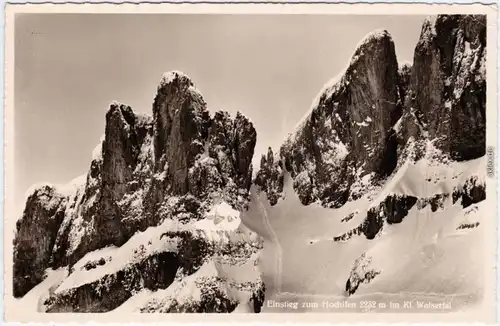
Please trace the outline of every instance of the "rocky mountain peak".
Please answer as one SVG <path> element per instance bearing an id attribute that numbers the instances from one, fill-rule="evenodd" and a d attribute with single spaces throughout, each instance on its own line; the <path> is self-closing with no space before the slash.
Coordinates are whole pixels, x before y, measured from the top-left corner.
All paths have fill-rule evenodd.
<path id="1" fill-rule="evenodd" d="M 52 248 L 56 240 L 56 233 L 53 231 L 58 229 L 61 224 L 64 217 L 64 212 L 62 207 L 65 203 L 65 196 L 60 193 L 54 186 L 48 185 L 42 185 L 33 189 L 27 199 L 24 211 L 22 217 L 16 222 L 16 237 L 14 241 L 14 245 L 17 249 L 14 254 L 14 262 L 13 269 L 14 275 L 22 275 L 23 277 L 14 278 L 14 296 L 24 295 L 31 288 L 43 280 L 44 276 L 43 272 L 50 264 Z"/>
<path id="2" fill-rule="evenodd" d="M 350 189 L 355 180 L 369 174 L 373 178 L 390 174 L 396 165 L 394 158 L 388 149 L 396 145 L 390 134 L 390 128 L 399 117 L 401 108 L 398 104 L 400 98 L 398 65 L 392 38 L 386 30 L 378 30 L 369 34 L 359 43 L 345 72 L 325 86 L 309 114 L 296 132 L 287 139 L 280 150 L 281 159 L 294 179 L 294 187 L 304 205 L 318 200 L 329 206 L 340 206 L 352 195 Z M 275 197 L 276 191 L 269 192 Z M 262 174 L 270 175 L 269 171 Z"/>
<path id="3" fill-rule="evenodd" d="M 400 109 L 397 104 L 398 100 L 398 87 L 399 81 L 398 64 L 393 41 L 391 35 L 385 30 L 378 30 L 368 35 L 361 43 L 356 50 L 346 73 L 346 77 L 349 83 L 347 89 L 349 96 L 347 107 L 351 125 L 350 131 L 351 139 L 351 150 L 357 154 L 355 160 L 357 166 L 363 168 L 362 174 L 376 173 L 382 175 L 390 174 L 395 166 L 395 162 L 391 162 L 385 149 L 388 144 L 390 127 L 396 122 L 400 114 Z"/>
<path id="4" fill-rule="evenodd" d="M 122 273 L 133 273 L 138 287 L 143 286 L 139 280 L 144 278 L 147 289 L 166 288 L 177 274 L 186 276 L 195 272 L 218 251 L 235 246 L 246 259 L 254 253 L 258 240 L 252 240 L 251 248 L 231 241 L 242 242 L 241 232 L 234 234 L 234 221 L 247 204 L 252 172 L 251 164 L 256 140 L 256 131 L 249 119 L 240 113 L 233 117 L 223 111 L 216 112 L 211 118 L 202 96 L 188 76 L 179 72 L 170 72 L 162 77 L 153 105 L 153 117 L 135 113 L 130 106 L 113 101 L 105 115 L 105 131 L 100 145 L 95 148 L 88 173 L 71 192 L 61 192 L 58 188 L 50 186 L 38 187 L 28 199 L 24 213 L 17 225 L 14 260 L 14 293 L 19 298 L 44 279 L 47 268 L 67 267 L 71 275 L 100 266 L 106 268 L 107 256 L 99 260 L 82 263 L 88 253 L 110 246 L 118 247 L 126 251 L 136 243 L 125 245 L 133 237 L 150 228 L 158 228 L 157 238 L 144 240 L 142 247 L 135 249 L 134 258 L 119 273 L 106 276 L 117 286 L 122 286 L 119 299 L 106 304 L 119 305 L 131 295 L 132 287 L 123 287 Z M 65 295 L 52 297 L 56 302 L 50 309 L 54 311 L 61 309 L 86 309 L 91 311 L 99 305 L 90 306 L 73 298 L 69 301 Z M 185 240 L 172 252 L 157 252 L 150 244 L 176 241 L 180 237 Z M 94 303 L 104 298 L 93 297 L 94 289 L 84 284 L 71 290 L 69 294 L 83 295 Z M 182 230 L 172 227 L 165 238 L 159 224 L 173 222 Z M 213 233 L 209 226 L 222 221 L 229 225 Z"/>
<path id="5" fill-rule="evenodd" d="M 354 65 L 360 59 L 364 60 L 368 60 L 374 56 L 381 52 L 387 51 L 391 52 L 391 47 L 394 48 L 394 43 L 392 37 L 388 31 L 383 29 L 379 29 L 373 31 L 365 36 L 358 44 L 356 47 L 349 64 L 350 67 Z"/>
<path id="6" fill-rule="evenodd" d="M 106 115 L 105 137 L 102 148 L 103 154 L 103 166 L 104 172 L 103 177 L 103 181 L 106 186 L 110 187 L 111 192 L 117 197 L 123 196 L 126 183 L 131 179 L 137 156 L 139 150 L 136 137 L 135 127 L 136 117 L 131 107 L 123 104 L 112 103 Z"/>
<path id="7" fill-rule="evenodd" d="M 334 207 L 342 206 L 348 199 L 355 199 L 368 190 L 367 185 L 374 185 L 388 176 L 407 158 L 420 159 L 427 147 L 431 146 L 444 156 L 456 161 L 473 159 L 484 155 L 485 145 L 485 73 L 486 25 L 484 16 L 460 15 L 443 15 L 425 21 L 415 51 L 413 64 L 398 65 L 393 41 L 387 30 L 378 30 L 369 34 L 359 43 L 344 73 L 330 81 L 319 94 L 310 111 L 294 133 L 287 138 L 280 149 L 280 156 L 271 169 L 266 158 L 255 183 L 266 192 L 271 203 L 276 203 L 282 188 L 280 177 L 276 177 L 277 183 L 272 187 L 269 182 L 263 182 L 263 176 L 278 175 L 283 173 L 278 161 L 284 161 L 284 167 L 292 176 L 294 188 L 303 204 L 319 201 L 325 206 Z"/>
<path id="8" fill-rule="evenodd" d="M 123 122 L 129 125 L 134 125 L 135 123 L 136 118 L 134 113 L 131 107 L 122 103 L 116 102 L 118 101 L 113 101 L 110 105 L 108 110 L 106 113 L 106 122 L 109 123 L 115 118 L 118 119 L 123 120 Z"/>
<path id="9" fill-rule="evenodd" d="M 407 94 L 411 79 L 412 69 L 412 64 L 409 62 L 401 62 L 399 68 L 399 104 L 401 105 L 403 104 Z"/>
<path id="10" fill-rule="evenodd" d="M 486 24 L 485 16 L 475 15 L 442 15 L 432 20 L 426 20 L 423 25 L 421 35 L 415 50 L 414 61 L 408 95 L 405 102 L 405 115 L 403 122 L 407 129 L 415 130 L 403 136 L 405 144 L 410 138 L 423 137 L 433 141 L 433 145 L 453 160 L 463 160 L 476 158 L 485 154 L 485 112 L 486 94 L 485 90 Z M 417 123 L 420 128 L 412 128 Z"/>
<path id="11" fill-rule="evenodd" d="M 168 71 L 170 72 L 165 72 L 162 76 L 158 88 L 162 88 L 170 86 L 175 86 L 181 89 L 186 89 L 190 87 L 194 86 L 194 84 L 190 78 L 189 76 L 188 76 L 184 73 L 180 71 Z"/>
<path id="12" fill-rule="evenodd" d="M 317 286 L 303 285 L 303 293 L 342 293 L 331 283 L 345 278 L 344 295 L 359 299 L 389 289 L 404 292 L 411 288 L 456 295 L 458 287 L 460 292 L 479 293 L 483 286 L 476 274 L 470 272 L 470 266 L 483 266 L 475 261 L 483 235 L 480 227 L 486 200 L 485 149 L 485 16 L 444 15 L 425 21 L 415 52 L 413 64 L 398 65 L 392 41 L 386 31 L 379 31 L 367 36 L 356 49 L 346 71 L 323 89 L 305 118 L 285 141 L 277 159 L 271 149 L 262 157 L 255 183 L 265 194 L 254 194 L 257 204 L 252 206 L 255 215 L 264 210 L 262 226 L 270 223 L 283 257 L 297 257 L 301 244 L 307 254 L 294 266 L 300 269 L 304 259 L 321 267 L 325 273 L 309 268 L 307 279 L 324 278 Z M 283 271 L 280 292 L 297 291 L 295 270 L 290 263 Z M 417 285 L 422 265 L 428 275 L 434 270 L 435 285 L 429 285 L 431 277 Z M 446 268 L 434 259 L 437 249 L 445 257 L 455 257 L 447 261 Z M 347 279 L 344 267 L 349 265 L 353 267 Z M 453 271 L 445 280 L 441 277 L 445 271 Z M 399 272 L 413 270 L 410 277 Z M 323 254 L 323 245 L 328 247 L 328 255 Z M 457 280 L 454 275 L 471 275 Z M 431 257 L 422 264 L 419 257 Z M 265 195 L 270 203 L 259 201 Z M 448 268 L 456 262 L 457 268 Z"/>
<path id="13" fill-rule="evenodd" d="M 269 147 L 267 153 L 261 156 L 260 167 L 255 179 L 254 182 L 260 189 L 267 189 L 267 197 L 272 205 L 276 204 L 281 196 L 281 192 L 283 191 L 283 169 L 281 161 L 279 155 L 275 155 L 271 147 Z"/>
<path id="14" fill-rule="evenodd" d="M 210 117 L 206 108 L 206 104 L 201 95 L 187 76 L 178 72 L 165 73 L 162 78 L 153 104 L 155 171 L 161 171 L 166 170 L 171 181 L 171 191 L 176 194 L 184 194 L 188 192 L 188 170 L 194 163 L 195 157 L 204 151 L 203 141 L 207 136 L 208 126 Z"/>
<path id="15" fill-rule="evenodd" d="M 238 112 L 233 120 L 227 112 L 220 111 L 215 113 L 210 125 L 208 140 L 209 146 L 209 155 L 214 158 L 221 158 L 221 153 L 225 153 L 224 154 L 228 164 L 221 162 L 221 173 L 224 175 L 225 183 L 229 182 L 227 175 L 231 176 L 235 175 L 234 183 L 239 187 L 246 189 L 250 189 L 252 169 L 251 162 L 253 157 L 257 134 L 250 120 Z"/>

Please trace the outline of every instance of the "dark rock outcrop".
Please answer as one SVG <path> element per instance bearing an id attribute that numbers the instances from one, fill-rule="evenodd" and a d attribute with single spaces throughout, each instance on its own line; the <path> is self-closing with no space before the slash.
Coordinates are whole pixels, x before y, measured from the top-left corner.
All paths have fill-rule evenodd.
<path id="1" fill-rule="evenodd" d="M 476 223 L 465 223 L 461 224 L 456 228 L 457 230 L 470 229 L 478 227 L 481 224 L 478 222 L 474 222 Z"/>
<path id="2" fill-rule="evenodd" d="M 161 236 L 172 238 L 176 238 L 180 239 L 179 250 L 178 254 L 179 267 L 184 275 L 190 275 L 196 272 L 207 260 L 214 253 L 215 249 L 213 245 L 210 242 L 203 238 L 194 236 L 190 231 L 180 231 L 178 232 L 168 232 Z"/>
<path id="3" fill-rule="evenodd" d="M 451 196 L 447 193 L 443 193 L 441 194 L 436 194 L 434 195 L 430 198 L 419 198 L 417 205 L 418 209 L 422 209 L 426 207 L 428 205 L 430 205 L 431 211 L 434 212 L 444 208 L 444 202 Z"/>
<path id="4" fill-rule="evenodd" d="M 251 162 L 254 152 L 257 137 L 255 129 L 248 119 L 238 112 L 234 120 L 225 112 L 220 111 L 216 112 L 211 122 L 208 137 L 208 156 L 217 162 L 216 166 L 218 173 L 221 177 L 221 186 L 226 188 L 226 195 L 238 194 L 246 196 L 246 191 L 251 187 L 252 167 Z M 243 188 L 243 192 L 238 190 Z"/>
<path id="5" fill-rule="evenodd" d="M 109 274 L 100 279 L 72 289 L 67 290 L 60 294 L 53 295 L 44 303 L 47 307 L 47 312 L 106 312 L 116 308 L 132 296 L 136 292 L 144 288 L 152 290 L 163 289 L 167 287 L 173 282 L 178 266 L 177 254 L 164 252 L 146 258 L 142 261 L 118 271 L 113 274 Z"/>
<path id="6" fill-rule="evenodd" d="M 453 189 L 452 198 L 454 204 L 460 199 L 460 203 L 464 209 L 473 204 L 480 202 L 486 199 L 486 193 L 485 184 L 480 182 L 477 177 L 473 177 L 468 179 L 465 184 L 461 187 Z"/>
<path id="7" fill-rule="evenodd" d="M 411 111 L 420 120 L 420 124 L 428 134 L 429 139 L 436 139 L 435 146 L 453 159 L 459 161 L 477 158 L 485 155 L 485 127 L 486 81 L 485 70 L 486 48 L 486 16 L 478 15 L 442 15 L 437 17 L 435 21 L 426 20 L 422 29 L 419 41 L 416 47 L 409 91 L 406 100 L 406 110 Z M 406 141 L 416 133 L 410 133 L 405 136 Z"/>
<path id="8" fill-rule="evenodd" d="M 402 64 L 401 64 L 399 68 L 399 81 L 398 85 L 399 89 L 399 96 L 400 104 L 403 104 L 410 86 L 412 73 L 412 66 L 410 63 L 406 62 Z"/>
<path id="9" fill-rule="evenodd" d="M 267 155 L 262 155 L 260 164 L 260 168 L 254 181 L 254 182 L 260 189 L 265 191 L 268 199 L 271 205 L 275 205 L 281 196 L 283 190 L 283 186 L 284 178 L 283 173 L 282 162 L 278 160 L 276 163 L 275 159 L 274 154 L 271 148 L 269 146 Z"/>
<path id="10" fill-rule="evenodd" d="M 356 212 L 353 212 L 349 214 L 345 217 L 341 219 L 341 222 L 347 222 L 351 220 L 354 216 L 358 214 L 358 211 L 354 211 Z"/>
<path id="11" fill-rule="evenodd" d="M 263 282 L 262 285 L 252 296 L 251 300 L 253 304 L 254 312 L 259 313 L 261 312 L 262 307 L 264 303 L 265 297 L 265 285 Z"/>
<path id="12" fill-rule="evenodd" d="M 179 302 L 176 298 L 174 301 L 164 312 L 173 313 L 229 313 L 234 311 L 238 304 L 238 302 L 227 295 L 224 286 L 224 280 L 220 278 L 206 277 L 197 282 L 204 284 L 201 288 L 200 300 L 193 303 L 189 303 Z"/>
<path id="13" fill-rule="evenodd" d="M 156 182 L 154 192 L 158 193 L 152 196 L 153 205 L 160 204 L 165 195 L 184 195 L 189 193 L 203 200 L 215 193 L 226 199 L 233 205 L 240 207 L 242 204 L 237 197 L 242 196 L 246 199 L 251 183 L 252 167 L 251 162 L 256 141 L 256 132 L 251 122 L 239 112 L 233 120 L 227 112 L 219 111 L 211 118 L 206 108 L 206 104 L 190 79 L 181 73 L 174 72 L 165 75 L 162 80 L 153 105 L 154 123 L 154 137 L 155 171 L 159 173 L 166 172 L 166 177 L 160 182 Z"/>
<path id="14" fill-rule="evenodd" d="M 197 155 L 204 151 L 203 141 L 207 136 L 209 121 L 209 114 L 206 108 L 206 103 L 198 92 L 189 78 L 181 73 L 174 72 L 164 76 L 157 91 L 153 106 L 155 167 L 156 171 L 167 171 L 168 178 L 172 193 L 178 195 L 185 195 L 188 191 L 188 169 L 192 166 Z"/>
<path id="15" fill-rule="evenodd" d="M 153 162 L 148 148 L 153 134 L 152 121 L 149 117 L 136 114 L 129 106 L 113 102 L 106 114 L 105 134 L 101 144 L 96 150 L 83 189 L 78 189 L 77 193 L 66 210 L 65 221 L 59 231 L 54 259 L 54 267 L 74 264 L 88 252 L 110 245 L 120 246 L 124 243 L 137 231 L 141 231 L 159 222 L 158 216 L 144 209 L 142 193 L 149 188 Z M 70 245 L 75 239 L 78 236 L 77 245 Z M 137 205 L 137 200 L 141 200 L 141 205 Z"/>
<path id="16" fill-rule="evenodd" d="M 334 236 L 332 240 L 338 242 L 342 241 L 342 242 L 346 241 L 350 239 L 354 236 L 358 235 L 362 235 L 365 225 L 365 223 L 364 223 L 338 236 Z M 379 222 L 382 223 L 382 221 Z"/>
<path id="17" fill-rule="evenodd" d="M 121 215 L 120 208 L 117 203 L 123 197 L 127 190 L 127 185 L 132 179 L 134 170 L 137 163 L 137 157 L 140 151 L 140 145 L 137 141 L 137 137 L 135 127 L 136 117 L 132 109 L 128 106 L 117 104 L 112 104 L 106 115 L 105 139 L 103 143 L 102 151 L 103 155 L 102 178 L 101 194 L 99 206 L 99 214 L 95 216 L 96 228 L 96 232 L 102 239 L 106 239 L 102 246 L 110 244 L 120 245 L 124 243 L 126 239 L 123 234 L 121 222 Z"/>
<path id="18" fill-rule="evenodd" d="M 414 206 L 417 201 L 417 197 L 393 195 L 391 196 L 387 196 L 384 201 L 380 203 L 377 207 L 372 208 L 367 212 L 367 216 L 362 225 L 362 231 L 367 239 L 373 239 L 382 228 L 385 220 L 389 224 L 400 223 L 408 213 L 410 209 Z"/>
<path id="19" fill-rule="evenodd" d="M 13 272 L 14 276 L 13 291 L 14 297 L 20 297 L 27 293 L 30 289 L 43 280 L 45 271 L 50 265 L 51 261 L 52 249 L 56 240 L 57 231 L 63 220 L 64 216 L 64 207 L 65 201 L 64 196 L 58 193 L 54 187 L 47 185 L 37 189 L 28 197 L 22 218 L 16 222 L 16 237 L 14 241 L 14 257 Z"/>
<path id="20" fill-rule="evenodd" d="M 354 294 L 358 289 L 361 284 L 366 284 L 372 281 L 376 276 L 380 274 L 380 271 L 372 268 L 370 268 L 371 261 L 371 257 L 366 256 L 366 253 L 363 253 L 359 258 L 355 260 L 354 264 L 348 279 L 346 282 L 345 289 L 348 295 Z"/>

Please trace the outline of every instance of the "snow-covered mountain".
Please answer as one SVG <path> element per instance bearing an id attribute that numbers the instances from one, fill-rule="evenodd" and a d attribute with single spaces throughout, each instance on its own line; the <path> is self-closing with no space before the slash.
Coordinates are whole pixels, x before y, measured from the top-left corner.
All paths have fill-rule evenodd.
<path id="1" fill-rule="evenodd" d="M 487 212 L 483 210 L 485 197 L 485 83 L 486 29 L 485 16 L 440 16 L 425 21 L 415 52 L 413 65 L 398 65 L 391 36 L 386 30 L 375 31 L 361 41 L 345 71 L 325 86 L 300 124 L 286 139 L 276 155 L 270 147 L 268 154 L 262 157 L 260 170 L 257 175 L 250 208 L 242 217 L 245 224 L 265 237 L 264 253 L 278 261 L 268 260 L 269 265 L 261 266 L 266 284 L 266 300 L 300 298 L 310 300 L 331 297 L 354 301 L 393 295 L 399 298 L 426 298 L 430 295 L 465 296 L 468 302 L 480 300 L 483 286 L 481 254 L 481 220 Z M 272 312 L 283 311 L 282 307 L 268 307 Z"/>
<path id="2" fill-rule="evenodd" d="M 88 174 L 63 189 L 50 185 L 36 186 L 28 198 L 23 216 L 17 223 L 14 259 L 14 297 L 21 297 L 52 273 L 51 269 L 62 269 L 56 283 L 48 285 L 51 291 L 41 308 L 51 312 L 65 311 L 98 312 L 109 311 L 149 291 L 155 291 L 155 295 L 135 307 L 139 310 L 224 312 L 231 311 L 239 304 L 259 311 L 262 300 L 263 285 L 255 265 L 256 254 L 261 246 L 260 238 L 240 224 L 239 213 L 247 204 L 252 172 L 251 161 L 256 140 L 256 132 L 251 122 L 239 113 L 233 119 L 225 112 L 217 112 L 211 116 L 201 95 L 187 76 L 179 72 L 169 72 L 162 77 L 153 106 L 153 117 L 135 114 L 130 107 L 119 103 L 112 103 L 106 114 L 106 129 L 102 143 L 95 150 Z"/>
<path id="3" fill-rule="evenodd" d="M 271 149 L 263 156 L 256 178 L 252 180 L 252 161 L 257 134 L 251 122 L 239 112 L 234 119 L 225 112 L 210 113 L 200 93 L 189 78 L 180 72 L 165 73 L 158 88 L 152 116 L 140 115 L 124 104 L 112 103 L 106 115 L 106 130 L 101 144 L 95 149 L 88 173 L 66 186 L 43 185 L 32 188 L 23 215 L 15 227 L 13 291 L 19 305 L 46 312 L 260 312 L 264 299 L 333 297 L 353 301 L 382 297 L 435 299 L 437 295 L 459 297 L 462 303 L 479 302 L 482 295 L 481 228 L 485 199 L 485 131 L 486 83 L 485 79 L 486 17 L 457 15 L 425 20 L 412 64 L 399 65 L 391 36 L 384 30 L 373 32 L 360 42 L 344 72 L 325 85 L 304 117 L 275 154 Z M 264 304 L 263 311 L 284 311 Z"/>

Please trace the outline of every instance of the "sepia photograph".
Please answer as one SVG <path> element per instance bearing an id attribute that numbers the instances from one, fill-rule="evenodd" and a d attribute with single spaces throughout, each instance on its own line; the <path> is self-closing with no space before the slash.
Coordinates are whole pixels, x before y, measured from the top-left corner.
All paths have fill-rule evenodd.
<path id="1" fill-rule="evenodd" d="M 122 321 L 131 314 L 166 313 L 278 314 L 323 313 L 353 314 L 372 313 L 441 315 L 459 313 L 484 315 L 497 284 L 489 285 L 496 247 L 496 181 L 491 166 L 496 144 L 496 94 L 496 61 L 496 26 L 491 30 L 494 16 L 474 11 L 464 13 L 412 11 L 408 5 L 406 11 L 343 14 L 217 13 L 163 13 L 13 12 L 9 21 L 13 48 L 5 63 L 12 76 L 5 95 L 12 105 L 5 118 L 12 134 L 6 140 L 7 209 L 5 217 L 6 275 L 5 310 L 11 321 L 57 320 L 53 316 L 102 313 L 111 321 Z"/>

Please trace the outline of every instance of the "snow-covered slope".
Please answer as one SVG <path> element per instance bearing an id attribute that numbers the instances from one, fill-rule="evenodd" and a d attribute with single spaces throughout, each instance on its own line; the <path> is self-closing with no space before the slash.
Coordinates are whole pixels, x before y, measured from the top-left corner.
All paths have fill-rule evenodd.
<path id="1" fill-rule="evenodd" d="M 259 309 L 263 299 L 256 297 L 263 286 L 259 273 L 255 264 L 261 246 L 259 237 L 240 223 L 239 215 L 224 202 L 212 209 L 212 214 L 201 220 L 184 223 L 178 220 L 167 220 L 160 225 L 136 234 L 120 247 L 107 247 L 89 253 L 71 267 L 71 273 L 52 291 L 53 295 L 46 302 L 48 311 L 103 311 L 127 309 L 145 312 L 230 312 L 239 304 L 255 304 Z M 80 298 L 86 296 L 93 297 L 91 306 Z"/>
<path id="2" fill-rule="evenodd" d="M 54 292 L 67 276 L 68 272 L 67 268 L 60 268 L 56 270 L 48 269 L 45 272 L 46 276 L 44 280 L 32 289 L 24 297 L 14 299 L 15 306 L 10 308 L 14 310 L 42 313 L 46 311 L 45 301 Z"/>
<path id="3" fill-rule="evenodd" d="M 481 158 L 472 161 L 433 166 L 427 161 L 409 162 L 387 180 L 385 184 L 360 199 L 349 202 L 337 209 L 324 208 L 319 204 L 303 205 L 294 190 L 289 174 L 285 174 L 284 198 L 272 207 L 263 193 L 254 191 L 250 210 L 242 215 L 244 223 L 266 238 L 263 255 L 279 257 L 278 261 L 263 259 L 261 267 L 266 285 L 266 300 L 278 299 L 284 301 L 290 299 L 321 302 L 326 298 L 359 302 L 377 297 L 387 300 L 387 296 L 395 296 L 390 301 L 427 300 L 431 296 L 440 303 L 444 295 L 476 303 L 481 298 L 483 282 L 482 276 L 482 238 L 481 221 L 484 217 L 484 183 L 485 159 Z M 374 236 L 370 239 L 372 231 L 368 226 L 371 216 L 370 211 L 381 217 L 380 225 Z M 389 222 L 390 215 L 386 208 L 404 215 L 400 222 Z M 283 309 L 263 306 L 264 311 L 278 312 Z M 415 197 L 411 204 L 405 204 L 404 198 Z M 396 198 L 388 205 L 383 204 L 388 198 Z M 331 307 L 330 311 L 338 311 L 339 307 Z M 472 186 L 471 179 L 476 181 L 476 186 Z M 472 193 L 482 193 L 475 198 Z M 254 219 L 258 214 L 262 219 Z"/>

